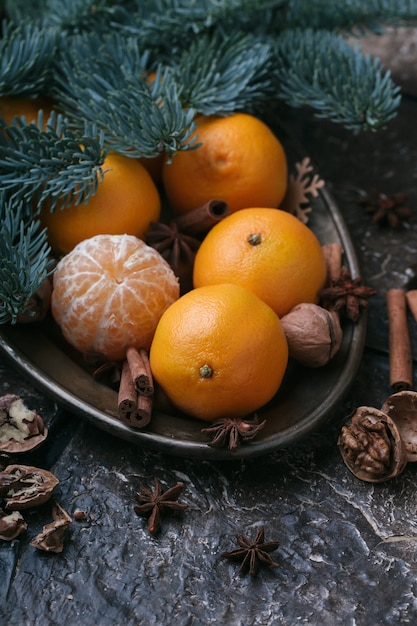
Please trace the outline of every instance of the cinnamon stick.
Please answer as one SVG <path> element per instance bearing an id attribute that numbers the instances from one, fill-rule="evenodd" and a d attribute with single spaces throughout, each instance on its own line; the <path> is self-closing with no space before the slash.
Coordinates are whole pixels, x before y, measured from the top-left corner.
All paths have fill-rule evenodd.
<path id="1" fill-rule="evenodd" d="M 132 425 L 138 428 L 142 428 L 149 424 L 152 415 L 153 403 L 153 395 L 138 394 L 137 401 L 137 406 L 132 416 Z"/>
<path id="2" fill-rule="evenodd" d="M 154 389 L 150 370 L 148 357 L 146 352 L 143 348 L 139 350 L 133 347 L 128 347 L 126 354 L 126 358 L 129 365 L 132 377 L 137 391 L 142 394 L 149 395 L 153 394 Z"/>
<path id="3" fill-rule="evenodd" d="M 400 289 L 390 289 L 387 293 L 386 299 L 387 303 L 389 327 L 389 352 L 390 374 L 390 385 L 394 392 L 413 389 L 413 366 L 411 346 L 407 320 L 406 295 L 404 290 Z"/>
<path id="4" fill-rule="evenodd" d="M 123 363 L 118 396 L 118 415 L 120 420 L 126 424 L 134 428 L 144 428 L 150 421 L 152 416 L 154 388 L 153 381 L 147 350 L 129 347 L 126 353 L 126 358 Z"/>
<path id="5" fill-rule="evenodd" d="M 149 395 L 145 395 L 137 391 L 131 372 L 131 369 L 126 358 L 123 364 L 118 397 L 118 415 L 120 420 L 124 423 L 134 428 L 143 428 L 150 422 L 152 414 L 153 404 L 153 394 Z"/>
<path id="6" fill-rule="evenodd" d="M 412 289 L 414 290 L 408 290 L 406 293 L 406 298 L 408 306 L 410 310 L 415 321 L 417 322 L 417 289 Z"/>
<path id="7" fill-rule="evenodd" d="M 148 383 L 146 390 L 140 390 L 145 395 L 153 396 L 154 391 L 154 387 L 153 378 L 150 365 L 148 352 L 143 348 L 139 351 L 143 361 L 147 375 Z"/>
<path id="8" fill-rule="evenodd" d="M 340 274 L 342 263 L 342 248 L 341 244 L 337 242 L 322 245 L 322 250 L 326 265 L 327 271 L 327 282 L 330 283 L 337 280 L 340 276 Z"/>
<path id="9" fill-rule="evenodd" d="M 184 232 L 190 235 L 198 235 L 208 232 L 214 225 L 225 217 L 230 214 L 230 207 L 225 201 L 221 200 L 213 199 L 201 206 L 194 209 L 186 214 L 175 217 L 174 220 L 177 224 L 180 231 Z"/>
<path id="10" fill-rule="evenodd" d="M 118 394 L 118 410 L 119 418 L 126 423 L 130 423 L 130 414 L 136 409 L 137 403 L 137 393 L 128 362 L 124 360 L 121 376 Z"/>

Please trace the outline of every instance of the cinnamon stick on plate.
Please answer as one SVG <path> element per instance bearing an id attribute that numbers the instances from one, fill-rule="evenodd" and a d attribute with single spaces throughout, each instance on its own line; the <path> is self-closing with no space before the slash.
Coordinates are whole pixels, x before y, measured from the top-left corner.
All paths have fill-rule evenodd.
<path id="1" fill-rule="evenodd" d="M 126 424 L 134 428 L 143 428 L 150 422 L 152 414 L 154 389 L 148 354 L 145 349 L 128 348 L 126 358 L 123 363 L 118 396 L 118 415 L 120 420 Z"/>
<path id="2" fill-rule="evenodd" d="M 153 408 L 154 388 L 153 379 L 149 359 L 149 355 L 145 349 L 140 349 L 139 352 L 146 374 L 147 385 L 135 386 L 138 390 L 136 409 L 132 417 L 133 425 L 137 428 L 143 428 L 150 422 Z"/>
<path id="3" fill-rule="evenodd" d="M 325 244 L 322 245 L 322 250 L 327 270 L 327 281 L 330 285 L 334 280 L 335 282 L 340 276 L 341 269 L 342 263 L 342 248 L 341 244 L 337 242 Z"/>
<path id="4" fill-rule="evenodd" d="M 221 200 L 213 199 L 185 214 L 175 217 L 174 220 L 177 224 L 179 230 L 191 235 L 196 235 L 203 234 L 209 231 L 214 225 L 225 217 L 230 214 L 230 207 L 225 201 Z"/>
<path id="5" fill-rule="evenodd" d="M 133 347 L 128 347 L 126 355 L 127 361 L 129 365 L 132 377 L 136 388 L 138 392 L 147 395 L 152 395 L 154 390 L 153 388 L 152 377 L 150 371 L 148 355 L 144 349 L 139 350 Z"/>
<path id="6" fill-rule="evenodd" d="M 390 386 L 394 392 L 413 389 L 413 366 L 411 346 L 407 320 L 406 292 L 401 289 L 389 289 L 386 296 L 389 326 L 389 352 L 390 374 Z"/>
<path id="7" fill-rule="evenodd" d="M 136 410 L 137 402 L 137 393 L 133 379 L 128 362 L 125 360 L 123 364 L 118 395 L 118 414 L 121 421 L 130 425 L 130 414 Z"/>
<path id="8" fill-rule="evenodd" d="M 137 404 L 136 409 L 132 417 L 132 426 L 139 428 L 143 428 L 148 425 L 151 419 L 153 406 L 153 395 L 146 395 L 139 393 L 137 399 Z"/>

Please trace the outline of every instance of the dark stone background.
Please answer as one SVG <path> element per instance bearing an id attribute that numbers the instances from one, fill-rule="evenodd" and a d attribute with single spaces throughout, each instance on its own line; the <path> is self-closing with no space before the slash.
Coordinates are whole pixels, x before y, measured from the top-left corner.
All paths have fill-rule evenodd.
<path id="1" fill-rule="evenodd" d="M 37 408 L 52 428 L 47 445 L 26 460 L 50 469 L 61 480 L 55 497 L 71 515 L 77 508 L 87 512 L 87 521 L 72 522 L 63 554 L 54 555 L 37 551 L 28 544 L 50 519 L 50 503 L 28 513 L 28 534 L 9 543 L 0 542 L 0 623 L 10 626 L 59 624 L 65 626 L 161 625 L 192 626 L 216 623 L 237 626 L 285 625 L 362 626 L 409 624 L 417 622 L 417 533 L 416 466 L 410 463 L 399 478 L 380 485 L 361 482 L 348 472 L 335 445 L 342 421 L 359 405 L 380 406 L 389 393 L 388 332 L 385 290 L 406 285 L 412 266 L 417 263 L 417 148 L 415 126 L 417 114 L 416 31 L 404 29 L 366 43 L 391 65 L 405 92 L 398 117 L 381 133 L 355 136 L 333 124 L 317 120 L 307 111 L 282 111 L 281 116 L 314 161 L 343 214 L 359 257 L 364 282 L 378 289 L 378 295 L 370 300 L 367 342 L 359 372 L 348 395 L 327 425 L 299 444 L 264 457 L 230 462 L 212 462 L 168 456 L 134 446 L 100 431 L 65 411 L 39 392 L 4 360 L 0 359 L 0 393 L 19 393 L 31 408 Z M 167 518 L 157 539 L 148 534 L 144 520 L 134 514 L 135 494 L 141 482 L 150 482 L 157 475 L 166 487 L 182 480 L 187 486 L 180 500 L 189 506 L 180 519 Z M 239 575 L 237 567 L 220 557 L 220 552 L 234 548 L 236 535 L 244 531 L 252 538 L 261 524 L 265 526 L 266 540 L 279 540 L 280 546 L 274 555 L 280 566 L 272 570 L 262 569 L 256 579 Z M 386 193 L 407 192 L 414 215 L 409 223 L 395 231 L 379 229 L 356 203 L 357 193 L 376 187 Z M 410 318 L 410 331 L 416 356 L 417 326 Z"/>

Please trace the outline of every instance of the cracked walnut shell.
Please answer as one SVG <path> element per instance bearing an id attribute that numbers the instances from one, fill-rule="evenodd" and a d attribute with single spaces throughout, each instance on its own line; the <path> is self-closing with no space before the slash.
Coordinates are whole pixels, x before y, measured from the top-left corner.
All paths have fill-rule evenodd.
<path id="1" fill-rule="evenodd" d="M 5 508 L 7 511 L 14 510 L 22 510 L 41 505 L 50 499 L 55 488 L 59 482 L 57 478 L 49 471 L 32 466 L 20 465 L 8 465 L 0 474 L 0 485 L 7 481 L 4 477 L 11 477 L 15 479 L 13 483 L 9 483 L 7 490 L 5 486 L 2 492 L 5 501 Z"/>
<path id="2" fill-rule="evenodd" d="M 0 539 L 7 541 L 11 541 L 27 530 L 27 524 L 23 517 L 19 511 L 15 511 L 8 513 L 0 509 Z"/>
<path id="3" fill-rule="evenodd" d="M 338 440 L 338 445 L 344 461 L 349 470 L 359 479 L 369 482 L 381 482 L 397 476 L 403 471 L 407 463 L 407 452 L 399 430 L 393 420 L 381 410 L 372 407 L 360 406 L 355 412 L 351 419 L 349 424 L 343 426 Z"/>
<path id="4" fill-rule="evenodd" d="M 48 434 L 48 430 L 39 414 L 34 410 L 28 409 L 21 398 L 13 394 L 7 394 L 0 397 L 0 451 L 9 453 L 10 454 L 27 452 L 36 448 L 46 440 Z"/>
<path id="5" fill-rule="evenodd" d="M 42 532 L 37 535 L 33 540 L 30 545 L 38 549 L 48 552 L 57 553 L 61 553 L 64 548 L 64 538 L 68 527 L 72 520 L 70 516 L 62 507 L 58 502 L 54 502 L 52 508 L 52 515 L 53 521 L 45 525 L 44 526 Z"/>
<path id="6" fill-rule="evenodd" d="M 417 392 L 406 390 L 395 393 L 388 397 L 381 409 L 385 413 L 393 420 L 398 428 L 406 450 L 408 462 L 417 462 Z"/>

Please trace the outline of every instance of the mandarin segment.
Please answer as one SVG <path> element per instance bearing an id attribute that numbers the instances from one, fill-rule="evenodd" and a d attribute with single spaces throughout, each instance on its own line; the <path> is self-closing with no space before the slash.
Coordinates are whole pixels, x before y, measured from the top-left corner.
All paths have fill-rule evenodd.
<path id="1" fill-rule="evenodd" d="M 159 253 L 134 236 L 124 235 L 99 235 L 82 242 L 60 260 L 54 273 L 51 306 L 52 313 L 66 340 L 82 353 L 100 356 L 108 360 L 124 359 L 128 346 L 149 349 L 159 319 L 168 306 L 180 296 L 178 280 L 169 266 Z"/>
<path id="2" fill-rule="evenodd" d="M 204 239 L 196 254 L 193 275 L 194 287 L 228 282 L 237 284 L 250 290 L 267 303 L 281 317 L 287 313 L 295 306 L 303 302 L 318 302 L 318 294 L 326 279 L 326 266 L 320 242 L 311 229 L 294 216 L 283 210 L 266 208 L 247 208 L 231 214 L 213 227 Z"/>
<path id="3" fill-rule="evenodd" d="M 178 214 L 183 214 L 213 199 L 219 199 L 228 203 L 232 212 L 250 206 L 278 207 L 284 198 L 288 182 L 288 171 L 286 155 L 282 145 L 269 127 L 256 117 L 245 113 L 236 113 L 226 117 L 212 116 L 201 116 L 196 119 L 196 129 L 192 137 L 196 136 L 201 146 L 193 150 L 179 152 L 169 164 L 165 162 L 162 172 L 163 185 L 170 207 Z"/>
<path id="4" fill-rule="evenodd" d="M 281 322 L 271 308 L 251 292 L 237 285 L 226 284 L 199 288 L 189 292 L 172 304 L 161 317 L 150 349 L 150 363 L 154 377 L 169 398 L 179 409 L 192 416 L 207 421 L 212 421 L 221 417 L 240 417 L 248 415 L 262 406 L 272 398 L 280 387 L 287 366 L 288 348 Z"/>

